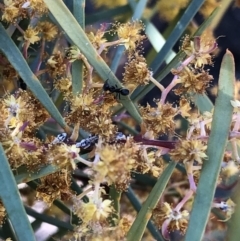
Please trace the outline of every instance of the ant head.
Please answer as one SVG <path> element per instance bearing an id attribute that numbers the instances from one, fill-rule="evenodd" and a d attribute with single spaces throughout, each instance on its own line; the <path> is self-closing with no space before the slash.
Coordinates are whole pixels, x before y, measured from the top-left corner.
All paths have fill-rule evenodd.
<path id="1" fill-rule="evenodd" d="M 104 91 L 108 91 L 110 86 L 109 87 L 108 79 L 104 82 L 103 89 Z"/>

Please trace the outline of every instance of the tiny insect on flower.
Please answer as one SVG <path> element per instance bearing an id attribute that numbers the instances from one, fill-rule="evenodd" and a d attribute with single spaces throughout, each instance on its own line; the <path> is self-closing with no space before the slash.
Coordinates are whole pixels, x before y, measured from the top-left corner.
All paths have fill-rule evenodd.
<path id="1" fill-rule="evenodd" d="M 103 86 L 103 90 L 106 91 L 108 91 L 112 93 L 116 93 L 116 98 L 117 96 L 119 100 L 121 95 L 126 96 L 129 94 L 129 90 L 125 88 L 121 87 L 120 88 L 118 87 L 116 86 L 118 85 L 112 86 L 111 87 L 108 81 L 108 79 L 107 79 L 104 84 Z"/>

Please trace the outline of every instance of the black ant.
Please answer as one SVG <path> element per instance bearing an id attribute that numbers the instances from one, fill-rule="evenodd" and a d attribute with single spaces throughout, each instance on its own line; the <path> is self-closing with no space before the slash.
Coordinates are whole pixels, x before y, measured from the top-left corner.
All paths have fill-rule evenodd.
<path id="1" fill-rule="evenodd" d="M 104 84 L 103 86 L 103 90 L 106 91 L 108 91 L 112 93 L 116 93 L 116 98 L 117 96 L 119 100 L 120 99 L 120 95 L 126 96 L 129 95 L 129 90 L 125 88 L 122 87 L 118 88 L 117 85 L 113 86 L 110 86 L 108 82 L 108 79 L 107 79 Z"/>

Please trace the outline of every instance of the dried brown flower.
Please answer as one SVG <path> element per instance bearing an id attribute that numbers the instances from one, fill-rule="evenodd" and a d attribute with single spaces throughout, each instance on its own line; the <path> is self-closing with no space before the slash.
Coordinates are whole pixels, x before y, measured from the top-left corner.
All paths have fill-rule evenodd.
<path id="1" fill-rule="evenodd" d="M 58 27 L 53 24 L 49 22 L 45 21 L 41 22 L 39 22 L 36 28 L 39 32 L 40 34 L 41 32 L 42 38 L 43 38 L 47 41 L 52 41 L 57 36 L 58 32 Z"/>
<path id="2" fill-rule="evenodd" d="M 122 23 L 116 23 L 114 26 L 116 29 L 117 34 L 119 38 L 124 44 L 125 48 L 128 50 L 135 50 L 138 45 L 145 39 L 145 36 L 140 33 L 144 30 L 144 26 L 142 22 L 140 21 L 132 21 L 134 22 Z"/>
<path id="3" fill-rule="evenodd" d="M 145 85 L 149 83 L 149 80 L 151 76 L 151 71 L 149 71 L 147 66 L 146 59 L 141 55 L 138 54 L 140 53 L 136 53 L 134 54 L 129 56 L 128 61 L 125 66 L 125 73 L 122 75 L 124 76 L 123 81 L 127 83 L 133 84 L 136 86 L 141 85 Z"/>
<path id="4" fill-rule="evenodd" d="M 25 2 L 24 0 L 5 0 L 4 2 L 5 6 L 3 11 L 2 20 L 4 20 L 10 23 L 15 23 L 17 20 L 18 19 L 26 18 L 28 15 L 27 9 L 26 9 L 22 7 Z"/>
<path id="5" fill-rule="evenodd" d="M 173 132 L 175 128 L 174 118 L 178 111 L 177 108 L 173 108 L 171 104 L 169 103 L 163 104 L 163 105 L 159 102 L 157 102 L 157 107 L 155 108 L 148 105 L 145 107 L 140 107 L 140 111 L 142 115 L 144 123 L 146 124 L 146 127 L 148 131 L 153 131 L 155 136 L 169 132 Z"/>
<path id="6" fill-rule="evenodd" d="M 191 111 L 191 107 L 189 101 L 185 98 L 181 98 L 179 102 L 180 111 L 182 116 L 184 117 L 188 117 L 191 116 L 190 111 Z"/>
<path id="7" fill-rule="evenodd" d="M 130 179 L 130 171 L 135 167 L 136 159 L 136 150 L 138 147 L 130 141 L 123 145 L 109 145 L 99 146 L 96 152 L 100 159 L 98 163 L 93 168 L 95 172 L 94 179 L 101 182 L 106 181 L 109 185 L 114 184 L 118 189 L 125 190 L 128 186 Z"/>
<path id="8" fill-rule="evenodd" d="M 101 28 L 94 31 L 89 32 L 87 35 L 90 41 L 93 45 L 96 48 L 94 49 L 98 49 L 102 46 L 101 45 L 107 42 L 107 39 L 104 37 L 105 33 L 105 26 L 101 25 L 103 26 L 99 27 Z"/>
<path id="9" fill-rule="evenodd" d="M 212 36 L 209 37 L 206 33 L 201 36 L 194 36 L 192 41 L 188 35 L 186 35 L 182 43 L 181 49 L 190 57 L 190 55 L 193 59 L 192 60 L 193 65 L 194 63 L 195 68 L 201 68 L 205 65 L 212 65 L 212 58 L 210 54 L 211 53 L 217 49 L 217 45 L 216 40 L 212 38 Z"/>
<path id="10" fill-rule="evenodd" d="M 17 72 L 12 66 L 5 58 L 5 56 L 2 61 L 3 61 L 3 65 L 0 66 L 1 72 L 1 74 L 3 78 L 4 79 L 10 82 L 15 81 L 18 77 L 19 76 Z M 1 54 L 0 57 L 1 59 Z"/>
<path id="11" fill-rule="evenodd" d="M 66 72 L 66 65 L 64 61 L 64 59 L 59 50 L 58 52 L 50 57 L 47 61 L 47 65 L 48 73 L 54 78 L 58 77 L 65 76 Z"/>
<path id="12" fill-rule="evenodd" d="M 0 201 L 0 225 L 1 227 L 3 223 L 6 215 L 7 214 L 5 209 L 1 200 Z"/>
<path id="13" fill-rule="evenodd" d="M 89 92 L 88 94 L 80 94 L 76 96 L 70 96 L 66 99 L 70 102 L 71 107 L 71 111 L 70 112 L 67 116 L 66 118 L 66 122 L 69 124 L 74 124 L 79 123 L 81 128 L 82 127 L 85 126 L 90 122 L 92 118 L 92 113 L 93 115 L 98 107 L 98 106 L 93 104 L 94 101 L 93 92 Z"/>
<path id="14" fill-rule="evenodd" d="M 203 160 L 207 158 L 207 155 L 205 154 L 206 148 L 207 150 L 207 145 L 205 144 L 200 140 L 182 140 L 178 142 L 178 144 L 175 149 L 171 150 L 169 153 L 170 156 L 172 160 L 182 162 L 186 165 L 187 165 L 187 170 L 188 168 L 190 169 L 186 171 L 189 173 L 192 173 L 191 168 L 195 160 L 200 166 L 202 164 Z"/>
<path id="15" fill-rule="evenodd" d="M 39 41 L 40 39 L 38 30 L 36 28 L 28 27 L 24 33 L 23 37 L 18 38 L 18 40 L 23 40 L 23 39 L 28 42 L 32 44 L 33 44 Z"/>
<path id="16" fill-rule="evenodd" d="M 73 194 L 69 187 L 71 183 L 71 178 L 69 173 L 65 171 L 60 171 L 41 178 L 41 184 L 36 188 L 37 192 L 36 197 L 41 199 L 45 202 L 50 206 L 55 199 L 59 199 L 65 201 L 70 199 Z"/>
<path id="17" fill-rule="evenodd" d="M 165 236 L 165 232 L 170 232 L 178 230 L 182 232 L 180 233 L 185 233 L 188 223 L 188 218 L 189 214 L 187 210 L 180 211 L 173 209 L 171 205 L 164 201 L 163 205 L 158 205 L 153 211 L 153 216 L 152 216 L 154 223 L 158 226 L 156 227 L 162 228 L 162 233 L 163 231 Z M 164 225 L 164 222 L 166 222 L 167 226 Z M 164 230 L 164 227 L 166 227 L 166 230 Z"/>
<path id="18" fill-rule="evenodd" d="M 54 81 L 54 87 L 58 90 L 63 93 L 64 97 L 65 95 L 66 97 L 71 95 L 72 91 L 72 83 L 70 79 L 69 78 L 65 78 L 63 77 L 59 79 Z"/>
<path id="19" fill-rule="evenodd" d="M 159 177 L 164 169 L 164 160 L 160 161 L 156 155 L 156 152 L 152 151 L 148 151 L 145 147 L 141 147 L 138 152 L 138 156 L 136 159 L 138 160 L 136 164 L 137 164 L 136 171 L 142 173 L 142 174 L 149 173 L 153 175 L 155 177 Z M 157 165 L 157 160 L 158 160 L 158 164 Z"/>
<path id="20" fill-rule="evenodd" d="M 174 75 L 178 75 L 178 77 L 181 82 L 181 84 L 174 90 L 175 94 L 179 95 L 189 93 L 196 93 L 201 94 L 205 93 L 207 87 L 209 87 L 210 83 L 213 78 L 208 72 L 203 70 L 199 71 L 198 71 L 185 67 L 181 72 L 175 71 L 177 70 L 172 70 L 172 72 Z"/>
<path id="21" fill-rule="evenodd" d="M 48 12 L 48 9 L 43 0 L 28 0 L 29 4 L 29 7 L 33 10 L 34 14 L 42 15 Z"/>

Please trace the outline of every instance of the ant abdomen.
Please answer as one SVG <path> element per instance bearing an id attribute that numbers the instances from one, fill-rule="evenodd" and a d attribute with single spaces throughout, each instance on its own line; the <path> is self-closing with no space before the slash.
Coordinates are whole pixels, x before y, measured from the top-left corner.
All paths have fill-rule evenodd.
<path id="1" fill-rule="evenodd" d="M 128 94 L 129 96 L 130 91 L 127 89 L 122 88 L 121 91 L 121 95 L 127 96 Z"/>

